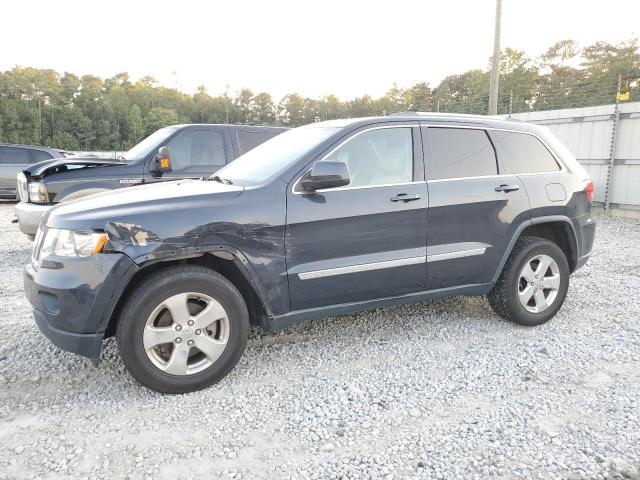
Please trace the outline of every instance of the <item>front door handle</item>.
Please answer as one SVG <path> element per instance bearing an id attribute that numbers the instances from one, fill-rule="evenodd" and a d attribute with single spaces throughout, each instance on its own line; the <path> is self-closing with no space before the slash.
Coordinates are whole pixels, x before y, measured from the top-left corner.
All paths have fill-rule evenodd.
<path id="1" fill-rule="evenodd" d="M 496 187 L 495 186 L 495 191 L 498 192 L 505 192 L 505 193 L 519 190 L 519 186 L 517 185 L 511 185 L 503 184 Z"/>
<path id="2" fill-rule="evenodd" d="M 422 196 L 419 194 L 411 194 L 411 195 L 404 193 L 402 193 L 395 196 L 390 199 L 393 202 L 402 202 L 407 203 L 407 202 L 419 200 Z"/>

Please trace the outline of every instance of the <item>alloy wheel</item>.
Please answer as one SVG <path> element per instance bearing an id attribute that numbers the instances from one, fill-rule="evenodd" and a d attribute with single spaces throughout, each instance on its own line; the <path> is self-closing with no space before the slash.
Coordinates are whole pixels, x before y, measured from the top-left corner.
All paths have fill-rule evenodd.
<path id="1" fill-rule="evenodd" d="M 531 313 L 541 313 L 550 307 L 554 302 L 558 294 L 560 286 L 560 271 L 557 263 L 550 255 L 542 254 L 533 257 L 527 261 L 522 269 L 518 279 L 518 297 L 521 304 L 524 309 Z"/>
<path id="2" fill-rule="evenodd" d="M 207 295 L 195 292 L 187 292 L 171 296 L 159 304 L 148 317 L 143 332 L 143 341 L 145 353 L 154 366 L 166 373 L 174 375 L 190 375 L 203 371 L 217 361 L 225 349 L 229 338 L 229 321 L 226 311 L 218 301 Z"/>

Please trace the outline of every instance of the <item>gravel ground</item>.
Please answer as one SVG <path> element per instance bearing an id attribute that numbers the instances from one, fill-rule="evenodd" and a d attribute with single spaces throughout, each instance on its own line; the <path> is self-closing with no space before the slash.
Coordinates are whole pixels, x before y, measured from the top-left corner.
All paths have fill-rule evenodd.
<path id="1" fill-rule="evenodd" d="M 594 258 L 573 276 L 567 301 L 555 320 L 533 330 L 506 323 L 493 314 L 484 298 L 455 298 L 306 322 L 275 335 L 252 331 L 245 356 L 227 378 L 208 390 L 181 396 L 162 396 L 137 385 L 125 371 L 114 342 L 108 340 L 99 369 L 84 359 L 55 349 L 36 329 L 22 292 L 21 267 L 29 258 L 30 244 L 11 223 L 12 204 L 0 204 L 0 322 L 0 478 L 195 478 L 199 477 L 246 478 L 640 478 L 640 221 L 600 219 Z"/>

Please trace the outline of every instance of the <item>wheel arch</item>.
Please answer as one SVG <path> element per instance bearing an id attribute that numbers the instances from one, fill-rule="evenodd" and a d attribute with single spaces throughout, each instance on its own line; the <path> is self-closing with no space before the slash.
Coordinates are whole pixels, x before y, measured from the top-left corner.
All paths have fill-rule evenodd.
<path id="1" fill-rule="evenodd" d="M 130 295 L 146 278 L 155 273 L 166 268 L 177 265 L 197 265 L 206 267 L 224 276 L 239 290 L 247 306 L 249 313 L 251 325 L 264 325 L 263 318 L 273 315 L 269 306 L 264 300 L 265 296 L 260 285 L 256 283 L 244 263 L 244 259 L 239 252 L 230 251 L 220 247 L 196 253 L 182 254 L 178 252 L 171 256 L 160 259 L 151 260 L 141 264 L 139 268 L 129 280 L 106 323 L 104 338 L 112 337 L 115 333 L 119 317 L 123 307 Z"/>
<path id="2" fill-rule="evenodd" d="M 555 243 L 562 249 L 566 256 L 571 274 L 577 267 L 579 254 L 578 241 L 574 226 L 570 219 L 565 216 L 557 215 L 555 216 L 546 216 L 534 218 L 519 225 L 512 237 L 496 271 L 492 280 L 495 283 L 498 279 L 518 239 L 524 236 L 535 236 L 544 238 Z"/>

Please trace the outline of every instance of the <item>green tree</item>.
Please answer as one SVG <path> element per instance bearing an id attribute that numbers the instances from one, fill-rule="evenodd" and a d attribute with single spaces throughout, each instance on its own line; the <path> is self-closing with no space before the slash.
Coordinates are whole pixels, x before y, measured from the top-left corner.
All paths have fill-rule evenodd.
<path id="1" fill-rule="evenodd" d="M 79 91 L 81 83 L 80 77 L 66 71 L 60 80 L 61 99 L 63 104 L 69 107 L 73 106 L 75 98 Z"/>
<path id="2" fill-rule="evenodd" d="M 433 92 L 428 83 L 422 82 L 423 83 L 418 83 L 409 88 L 404 91 L 404 102 L 409 111 L 420 111 L 427 112 L 433 110 Z"/>
<path id="3" fill-rule="evenodd" d="M 260 124 L 273 124 L 275 121 L 276 110 L 272 100 L 271 95 L 266 92 L 261 92 L 253 97 L 250 108 L 250 119 L 251 123 Z"/>
<path id="4" fill-rule="evenodd" d="M 290 126 L 300 126 L 313 121 L 313 119 L 308 119 L 307 117 L 306 104 L 304 98 L 294 92 L 283 97 L 278 106 L 278 116 L 283 125 Z"/>
<path id="5" fill-rule="evenodd" d="M 139 106 L 135 104 L 131 106 L 124 119 L 124 148 L 127 149 L 134 145 L 144 138 L 145 134 L 145 127 Z"/>
<path id="6" fill-rule="evenodd" d="M 159 129 L 164 127 L 178 123 L 178 117 L 175 111 L 161 107 L 155 107 L 150 110 L 144 118 L 145 135 L 149 135 Z"/>
<path id="7" fill-rule="evenodd" d="M 238 95 L 233 102 L 240 112 L 242 117 L 242 123 L 250 123 L 251 119 L 253 103 L 254 96 L 253 92 L 249 89 L 244 88 L 240 91 Z"/>
<path id="8" fill-rule="evenodd" d="M 538 78 L 538 73 L 530 58 L 526 56 L 525 52 L 509 48 L 501 52 L 500 65 L 500 73 L 498 113 L 508 113 L 510 108 L 515 112 L 528 110 L 533 100 L 536 82 Z"/>

